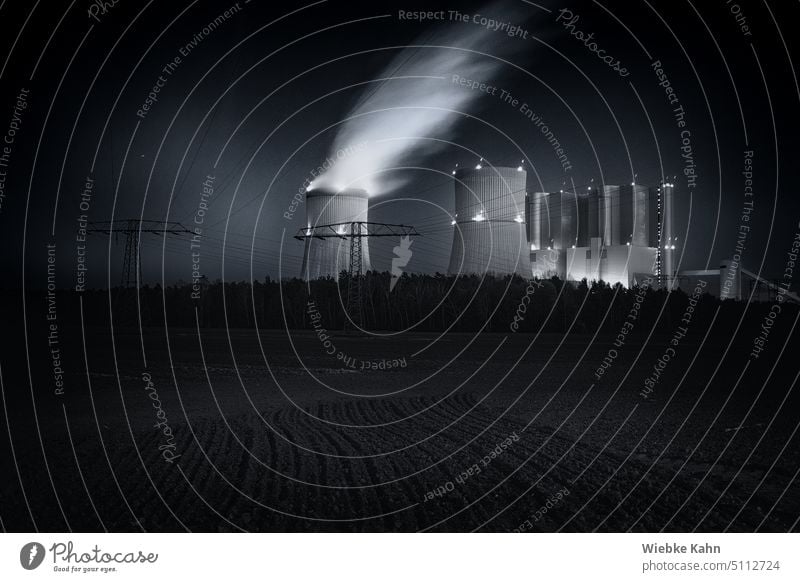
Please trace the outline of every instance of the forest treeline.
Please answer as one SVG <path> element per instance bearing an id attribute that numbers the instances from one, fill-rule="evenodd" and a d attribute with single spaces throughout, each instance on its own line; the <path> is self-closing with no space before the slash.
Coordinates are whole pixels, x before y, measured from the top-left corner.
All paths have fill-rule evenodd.
<path id="1" fill-rule="evenodd" d="M 671 293 L 645 286 L 628 289 L 599 282 L 565 283 L 559 279 L 527 280 L 517 276 L 495 277 L 428 275 L 403 275 L 390 291 L 390 273 L 369 272 L 362 280 L 364 328 L 370 330 L 402 330 L 413 326 L 416 331 L 476 331 L 528 333 L 537 331 L 591 333 L 599 329 L 616 333 L 634 310 L 638 330 L 648 330 L 654 326 L 665 331 L 675 329 L 690 312 L 693 328 L 709 325 L 719 306 L 714 330 L 735 330 L 742 317 L 757 322 L 769 314 L 770 303 L 748 303 L 741 301 L 721 301 L 709 295 L 694 298 L 679 289 Z M 314 323 L 329 330 L 342 329 L 345 323 L 344 307 L 347 303 L 348 278 L 345 274 L 337 280 L 331 278 L 308 282 L 298 279 L 245 282 L 208 282 L 198 286 L 180 282 L 166 287 L 146 285 L 138 289 L 64 290 L 56 292 L 59 322 L 80 325 L 78 302 L 82 302 L 84 325 L 108 326 L 111 311 L 116 326 L 134 326 L 140 316 L 147 327 L 193 327 L 197 325 L 210 328 L 314 329 Z M 28 310 L 34 315 L 46 311 L 46 292 L 28 292 Z M 311 320 L 311 301 L 317 315 Z M 784 311 L 797 308 L 786 304 Z"/>

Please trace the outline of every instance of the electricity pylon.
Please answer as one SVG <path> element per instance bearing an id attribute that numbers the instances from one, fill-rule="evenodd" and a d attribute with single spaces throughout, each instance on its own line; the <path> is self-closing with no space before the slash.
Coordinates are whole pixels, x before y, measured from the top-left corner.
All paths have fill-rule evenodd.
<path id="1" fill-rule="evenodd" d="M 125 246 L 123 268 L 121 276 L 121 286 L 125 288 L 135 287 L 139 280 L 141 263 L 139 249 L 140 237 L 142 233 L 162 236 L 171 235 L 193 234 L 193 232 L 177 222 L 160 221 L 133 219 L 122 219 L 113 221 L 91 222 L 87 224 L 87 233 L 101 233 L 118 236 L 125 235 Z"/>
<path id="2" fill-rule="evenodd" d="M 348 274 L 348 283 L 345 328 L 361 329 L 363 325 L 364 282 L 363 263 L 363 250 L 362 239 L 366 237 L 397 237 L 420 236 L 413 226 L 357 221 L 352 222 L 331 224 L 300 229 L 294 238 L 303 241 L 313 238 L 324 240 L 331 238 L 350 239 Z"/>

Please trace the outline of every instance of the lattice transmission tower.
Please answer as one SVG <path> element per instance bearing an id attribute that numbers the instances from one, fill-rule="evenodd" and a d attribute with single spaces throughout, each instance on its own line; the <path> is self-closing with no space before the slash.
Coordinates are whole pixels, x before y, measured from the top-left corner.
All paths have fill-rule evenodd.
<path id="1" fill-rule="evenodd" d="M 121 286 L 125 288 L 136 287 L 140 279 L 141 266 L 139 245 L 141 234 L 151 234 L 161 236 L 175 235 L 179 236 L 185 234 L 192 235 L 193 232 L 177 222 L 134 219 L 120 219 L 111 221 L 89 222 L 87 226 L 87 233 L 100 233 L 125 237 L 125 244 L 123 266 L 121 277 Z"/>
<path id="2" fill-rule="evenodd" d="M 364 283 L 363 262 L 363 250 L 362 239 L 366 237 L 397 237 L 420 236 L 413 226 L 359 221 L 322 225 L 299 230 L 294 238 L 303 241 L 313 238 L 324 240 L 334 238 L 350 240 L 349 255 L 347 299 L 345 321 L 345 328 L 361 329 L 363 324 Z"/>

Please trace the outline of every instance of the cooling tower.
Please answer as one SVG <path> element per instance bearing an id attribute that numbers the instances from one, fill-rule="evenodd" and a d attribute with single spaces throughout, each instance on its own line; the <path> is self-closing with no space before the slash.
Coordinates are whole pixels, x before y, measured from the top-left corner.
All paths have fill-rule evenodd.
<path id="1" fill-rule="evenodd" d="M 358 189 L 348 189 L 336 192 L 325 189 L 314 189 L 306 193 L 306 207 L 307 227 L 321 234 L 334 234 L 318 227 L 330 225 L 337 225 L 335 232 L 345 235 L 350 232 L 349 222 L 358 221 L 363 222 L 368 220 L 368 196 L 366 191 Z M 301 276 L 307 280 L 328 277 L 337 278 L 340 272 L 348 270 L 349 266 L 350 238 L 322 238 L 310 237 L 305 240 L 305 248 Z M 364 237 L 362 241 L 362 273 L 370 269 L 368 238 Z"/>
<path id="2" fill-rule="evenodd" d="M 480 274 L 489 273 L 500 275 L 516 273 L 529 278 L 531 271 L 529 249 L 526 233 L 525 216 L 525 202 L 526 172 L 518 168 L 479 166 L 474 169 L 460 169 L 455 172 L 455 223 L 453 242 L 448 273 L 453 274 Z"/>

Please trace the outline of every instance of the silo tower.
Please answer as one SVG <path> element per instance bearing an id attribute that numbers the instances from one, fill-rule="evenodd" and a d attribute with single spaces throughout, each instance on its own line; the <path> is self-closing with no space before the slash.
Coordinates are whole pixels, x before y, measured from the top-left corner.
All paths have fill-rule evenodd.
<path id="1" fill-rule="evenodd" d="M 674 231 L 673 215 L 674 203 L 674 184 L 669 182 L 664 182 L 661 186 L 660 208 L 661 214 L 660 245 L 659 243 L 661 270 L 661 274 L 665 279 L 666 287 L 671 290 L 673 287 L 676 274 L 675 270 L 674 259 L 678 239 Z"/>

